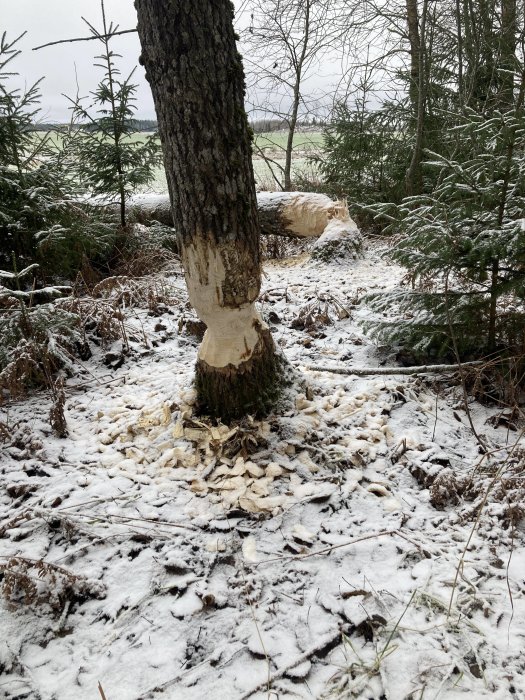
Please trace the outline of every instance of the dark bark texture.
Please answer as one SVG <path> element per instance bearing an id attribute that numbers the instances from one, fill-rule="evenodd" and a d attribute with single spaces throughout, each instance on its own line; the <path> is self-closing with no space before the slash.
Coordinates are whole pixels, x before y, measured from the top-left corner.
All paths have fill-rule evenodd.
<path id="1" fill-rule="evenodd" d="M 500 72 L 501 78 L 500 93 L 500 97 L 499 101 L 503 110 L 512 108 L 514 104 L 514 77 L 517 69 L 516 52 L 517 21 L 516 0 L 502 0 L 501 9 L 501 52 L 500 62 L 502 70 Z"/>
<path id="2" fill-rule="evenodd" d="M 406 193 L 410 196 L 420 194 L 423 189 L 422 161 L 424 141 L 425 107 L 425 81 L 424 40 L 427 4 L 426 0 L 423 3 L 421 26 L 418 14 L 418 0 L 406 0 L 407 23 L 410 48 L 410 79 L 409 92 L 412 114 L 412 123 L 415 139 L 411 160 L 406 177 Z"/>
<path id="3" fill-rule="evenodd" d="M 233 4 L 227 0 L 136 0 L 138 27 L 142 48 L 142 59 L 153 94 L 157 114 L 175 226 L 185 241 L 208 235 L 218 244 L 235 242 L 242 249 L 243 263 L 249 265 L 249 276 L 259 278 L 258 220 L 251 156 L 251 140 L 244 105 L 244 75 L 240 56 L 236 49 L 233 25 Z"/>
<path id="4" fill-rule="evenodd" d="M 209 415 L 219 417 L 225 422 L 238 418 L 246 414 L 261 416 L 271 410 L 279 396 L 281 386 L 271 379 L 280 374 L 282 359 L 274 353 L 274 344 L 268 329 L 263 329 L 261 333 L 259 342 L 249 360 L 238 367 L 231 365 L 221 368 L 210 367 L 204 360 L 198 360 L 196 367 L 196 384 L 199 412 Z"/>
<path id="5" fill-rule="evenodd" d="M 182 257 L 192 305 L 208 327 L 205 339 L 207 350 L 202 345 L 196 368 L 196 384 L 199 403 L 206 412 L 226 420 L 255 412 L 254 407 L 261 407 L 279 382 L 274 345 L 269 332 L 260 326 L 255 310 L 249 312 L 259 294 L 261 271 L 257 206 L 251 158 L 251 138 L 244 106 L 244 76 L 241 58 L 236 47 L 233 25 L 233 4 L 228 0 L 135 0 L 143 63 L 152 91 L 157 115 L 175 227 L 181 237 Z M 227 311 L 241 314 L 249 320 L 236 336 L 226 336 L 221 320 L 229 317 Z M 229 364 L 219 350 L 237 346 L 256 331 L 259 340 Z"/>

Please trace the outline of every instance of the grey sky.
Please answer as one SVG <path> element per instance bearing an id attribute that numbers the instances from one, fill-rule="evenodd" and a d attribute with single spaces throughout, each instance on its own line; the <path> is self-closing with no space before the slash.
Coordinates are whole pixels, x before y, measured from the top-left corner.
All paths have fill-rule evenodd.
<path id="1" fill-rule="evenodd" d="M 0 32 L 6 32 L 9 40 L 28 30 L 19 44 L 22 54 L 13 64 L 13 69 L 20 73 L 20 79 L 17 84 L 31 84 L 41 77 L 45 78 L 41 86 L 42 100 L 42 121 L 63 121 L 69 119 L 68 102 L 63 93 L 75 97 L 77 90 L 75 74 L 75 65 L 81 96 L 86 95 L 96 87 L 101 71 L 93 68 L 93 56 L 100 51 L 100 43 L 96 41 L 72 43 L 45 48 L 35 52 L 31 48 L 51 41 L 89 35 L 89 30 L 81 19 L 82 15 L 99 29 L 102 25 L 99 0 L 0 0 Z M 138 95 L 138 116 L 145 118 L 155 118 L 151 95 L 142 69 L 138 64 L 140 49 L 137 33 L 114 38 L 114 50 L 123 56 L 120 64 L 123 74 L 127 74 L 137 65 L 134 80 L 139 86 Z M 105 0 L 106 18 L 119 25 L 120 30 L 136 27 L 136 16 L 133 0 Z M 242 0 L 233 2 L 238 8 L 242 6 Z"/>

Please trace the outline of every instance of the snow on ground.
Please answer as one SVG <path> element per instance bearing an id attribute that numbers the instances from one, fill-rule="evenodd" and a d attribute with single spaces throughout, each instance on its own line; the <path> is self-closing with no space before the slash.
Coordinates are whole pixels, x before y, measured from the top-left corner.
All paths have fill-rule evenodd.
<path id="1" fill-rule="evenodd" d="M 300 377 L 281 414 L 231 427 L 215 426 L 193 415 L 192 368 L 198 341 L 183 330 L 184 305 L 156 318 L 137 311 L 129 322 L 142 327 L 149 342 L 112 373 L 96 361 L 87 362 L 84 376 L 70 379 L 66 413 L 70 435 L 65 439 L 52 438 L 47 422 L 48 400 L 41 395 L 5 408 L 0 416 L 13 435 L 0 448 L 0 561 L 5 565 L 1 608 L 0 697 L 8 699 L 85 700 L 101 697 L 98 682 L 108 700 L 232 698 L 464 698 L 525 698 L 525 579 L 523 528 L 511 517 L 513 505 L 501 486 L 508 473 L 514 495 L 519 487 L 522 453 L 518 432 L 485 423 L 496 410 L 472 404 L 474 422 L 496 451 L 483 458 L 469 426 L 457 386 L 419 377 L 340 376 L 306 370 L 307 365 L 376 366 L 393 360 L 366 339 L 357 323 L 357 304 L 364 293 L 397 286 L 402 271 L 384 263 L 372 249 L 363 260 L 344 265 L 312 264 L 307 255 L 266 264 L 261 307 L 276 340 Z"/>

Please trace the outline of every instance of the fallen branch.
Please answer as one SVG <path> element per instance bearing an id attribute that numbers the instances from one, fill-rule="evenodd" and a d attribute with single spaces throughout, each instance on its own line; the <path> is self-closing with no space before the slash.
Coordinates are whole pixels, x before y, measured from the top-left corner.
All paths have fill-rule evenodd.
<path id="1" fill-rule="evenodd" d="M 458 372 L 458 364 L 448 365 L 442 365 L 432 365 L 405 367 L 365 367 L 361 368 L 341 367 L 327 367 L 314 365 L 306 366 L 306 370 L 334 373 L 334 374 L 364 376 L 375 375 L 413 375 L 429 373 L 437 373 Z M 462 363 L 462 367 L 472 367 L 482 365 L 481 361 Z"/>
<path id="2" fill-rule="evenodd" d="M 308 660 L 317 653 L 324 650 L 328 647 L 338 644 L 341 639 L 341 630 L 336 630 L 338 631 L 321 637 L 319 641 L 302 654 L 289 663 L 282 667 L 249 691 L 241 696 L 240 700 L 247 700 L 252 697 L 258 692 L 263 690 L 270 691 L 272 684 L 283 677 L 287 672 Z"/>
<path id="3" fill-rule="evenodd" d="M 399 534 L 397 530 L 386 530 L 356 538 L 339 544 L 329 546 L 309 553 L 298 555 L 286 555 L 268 559 L 258 562 L 253 565 L 255 567 L 278 561 L 296 561 L 305 559 L 319 555 L 327 554 L 336 549 L 349 546 L 368 540 L 385 536 L 391 536 Z"/>

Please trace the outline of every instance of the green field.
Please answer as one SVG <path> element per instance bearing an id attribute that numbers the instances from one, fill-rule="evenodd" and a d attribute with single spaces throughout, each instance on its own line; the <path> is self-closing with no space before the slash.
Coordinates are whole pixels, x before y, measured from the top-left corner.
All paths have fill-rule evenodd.
<path id="1" fill-rule="evenodd" d="M 285 160 L 284 156 L 287 139 L 286 131 L 255 134 L 253 164 L 256 182 L 259 188 L 266 189 L 277 189 L 277 184 L 270 169 L 279 177 L 279 165 L 283 168 Z M 292 172 L 308 173 L 315 177 L 315 167 L 308 161 L 308 157 L 320 152 L 322 145 L 322 132 L 299 132 L 294 135 L 294 152 L 292 164 Z M 148 186 L 148 190 L 160 193 L 167 192 L 167 184 L 164 169 L 160 167 L 156 169 L 153 182 Z M 49 140 L 60 147 L 62 138 L 60 133 L 49 133 Z M 133 141 L 142 141 L 146 136 L 142 133 L 137 133 L 128 138 Z M 266 162 L 260 152 L 276 163 L 272 165 Z"/>
<path id="2" fill-rule="evenodd" d="M 255 146 L 264 150 L 284 150 L 287 142 L 287 133 L 280 131 L 278 132 L 263 133 L 255 134 L 254 138 Z M 294 150 L 306 152 L 318 152 L 322 147 L 322 132 L 299 132 L 294 135 Z"/>
<path id="3" fill-rule="evenodd" d="M 278 188 L 273 172 L 279 179 L 280 175 L 279 166 L 283 167 L 285 162 L 285 149 L 287 141 L 287 132 L 271 132 L 255 134 L 253 164 L 256 183 L 261 189 L 274 189 Z M 299 132 L 294 135 L 293 148 L 292 173 L 308 174 L 314 179 L 317 173 L 314 165 L 307 158 L 320 152 L 322 148 L 322 132 Z M 265 161 L 264 156 L 270 159 L 273 163 Z"/>

